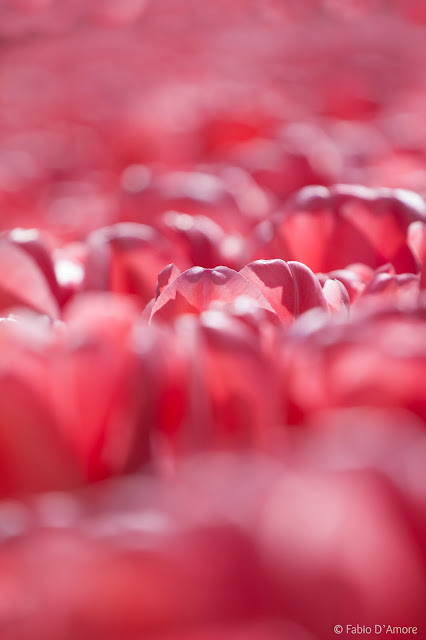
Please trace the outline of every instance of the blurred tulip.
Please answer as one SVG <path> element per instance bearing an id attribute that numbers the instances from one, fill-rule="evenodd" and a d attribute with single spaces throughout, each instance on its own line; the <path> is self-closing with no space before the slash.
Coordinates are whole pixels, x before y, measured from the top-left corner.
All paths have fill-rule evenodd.
<path id="1" fill-rule="evenodd" d="M 2 278 L 0 284 L 0 307 L 2 311 L 18 306 L 23 306 L 45 314 L 54 319 L 58 317 L 58 304 L 46 278 L 44 271 L 28 252 L 25 248 L 21 248 L 4 236 L 0 241 L 0 259 L 2 266 Z M 49 276 L 56 284 L 47 255 L 46 260 L 46 269 L 50 271 Z"/>
<path id="2" fill-rule="evenodd" d="M 167 257 L 170 253 L 170 245 L 152 228 L 145 225 L 127 223 L 99 230 L 90 235 L 87 240 L 88 250 L 85 265 L 85 275 L 83 286 L 85 290 L 109 291 L 133 295 L 141 306 L 145 306 L 154 294 L 157 275 L 168 263 Z M 179 259 L 179 254 L 175 257 Z"/>
<path id="3" fill-rule="evenodd" d="M 419 308 L 408 306 L 403 310 L 384 305 L 382 309 L 375 310 L 372 304 L 364 312 L 352 316 L 352 321 L 336 320 L 333 325 L 322 322 L 307 328 L 295 325 L 294 330 L 282 344 L 283 356 L 280 360 L 283 396 L 289 403 L 287 420 L 303 421 L 305 415 L 329 407 L 363 406 L 405 408 L 426 419 L 422 382 L 426 351 L 422 348 L 424 327 L 424 305 Z"/>
<path id="4" fill-rule="evenodd" d="M 424 220 L 426 210 L 424 202 L 419 196 L 399 190 L 371 190 L 361 187 L 338 186 L 328 189 L 321 187 L 309 187 L 298 193 L 271 225 L 271 238 L 265 237 L 265 245 L 257 247 L 256 254 L 279 256 L 287 260 L 299 260 L 314 270 L 325 272 L 344 268 L 353 263 L 360 262 L 374 269 L 390 262 L 398 273 L 417 273 L 419 269 L 417 262 L 407 243 L 407 231 L 411 222 Z"/>

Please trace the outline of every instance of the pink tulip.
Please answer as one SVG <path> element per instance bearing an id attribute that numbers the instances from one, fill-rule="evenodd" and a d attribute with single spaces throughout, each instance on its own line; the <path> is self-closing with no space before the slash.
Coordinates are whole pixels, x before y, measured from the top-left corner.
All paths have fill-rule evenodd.
<path id="1" fill-rule="evenodd" d="M 157 319 L 169 320 L 183 313 L 199 313 L 207 309 L 212 302 L 230 303 L 239 297 L 247 297 L 255 301 L 258 306 L 273 313 L 273 309 L 259 289 L 242 275 L 229 268 L 221 266 L 214 269 L 204 269 L 200 267 L 195 267 L 179 275 L 166 286 L 156 300 L 151 311 L 151 320 Z"/>
<path id="2" fill-rule="evenodd" d="M 195 268 L 180 274 L 172 264 L 160 273 L 157 288 L 158 295 L 151 311 L 151 319 L 170 319 L 182 313 L 199 313 L 206 309 L 213 303 L 232 303 L 240 298 L 249 299 L 262 309 L 269 312 L 275 312 L 284 325 L 288 325 L 294 318 L 310 309 L 317 307 L 328 310 L 327 303 L 317 278 L 305 265 L 294 262 L 286 263 L 280 260 L 266 261 L 259 260 L 243 267 L 239 273 L 225 267 L 210 269 Z"/>
<path id="3" fill-rule="evenodd" d="M 294 334 L 282 343 L 283 355 L 280 359 L 282 391 L 287 403 L 287 421 L 303 422 L 305 415 L 329 407 L 364 406 L 406 408 L 425 419 L 426 411 L 421 382 L 425 365 L 424 351 L 422 345 L 424 326 L 424 305 L 418 308 L 407 305 L 405 310 L 392 308 L 385 304 L 376 310 L 372 304 L 357 315 L 352 314 L 353 321 L 337 320 L 328 326 L 323 320 L 306 329 L 295 326 Z"/>
<path id="4" fill-rule="evenodd" d="M 280 256 L 284 259 L 301 261 L 315 271 L 325 272 L 344 268 L 352 263 L 361 262 L 374 269 L 389 262 L 393 264 L 397 273 L 418 273 L 418 264 L 407 242 L 407 229 L 411 222 L 425 220 L 425 203 L 415 194 L 407 194 L 399 190 L 372 190 L 361 187 L 337 186 L 329 189 L 322 187 L 310 187 L 299 192 L 271 225 L 272 238 L 256 250 L 257 254 Z"/>
<path id="5" fill-rule="evenodd" d="M 280 319 L 285 324 L 299 315 L 310 309 L 317 307 L 327 309 L 327 304 L 318 281 L 312 272 L 305 265 L 295 262 L 286 263 L 281 260 L 265 261 L 259 260 L 246 266 L 239 272 L 257 286 L 274 309 Z"/>
<path id="6" fill-rule="evenodd" d="M 110 291 L 132 295 L 143 306 L 150 300 L 154 293 L 157 275 L 160 270 L 167 265 L 167 257 L 170 246 L 167 241 L 163 238 L 151 227 L 129 223 L 99 230 L 90 235 L 87 240 L 88 250 L 85 267 L 85 276 L 83 286 L 86 290 Z"/>
<path id="7" fill-rule="evenodd" d="M 69 444 L 87 480 L 95 480 L 140 466 L 149 459 L 149 425 L 145 423 L 143 416 L 146 400 L 140 390 L 145 381 L 139 358 L 133 350 L 131 336 L 137 315 L 137 309 L 128 299 L 97 293 L 78 297 L 67 309 L 65 319 L 66 324 L 60 339 L 50 357 L 49 365 L 51 396 L 58 428 Z"/>
<path id="8" fill-rule="evenodd" d="M 58 305 L 45 274 L 37 262 L 26 249 L 21 248 L 4 236 L 0 241 L 0 257 L 3 275 L 0 284 L 0 307 L 3 313 L 8 309 L 19 306 L 23 306 L 35 310 L 52 318 L 58 318 Z M 51 264 L 46 268 L 51 269 Z"/>

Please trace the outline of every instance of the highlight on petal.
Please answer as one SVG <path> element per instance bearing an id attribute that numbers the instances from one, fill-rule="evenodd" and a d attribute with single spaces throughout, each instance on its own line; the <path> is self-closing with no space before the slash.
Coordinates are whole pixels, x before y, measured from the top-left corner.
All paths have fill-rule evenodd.
<path id="1" fill-rule="evenodd" d="M 256 301 L 259 307 L 272 311 L 272 307 L 257 287 L 239 273 L 227 267 L 220 266 L 213 269 L 206 269 L 199 267 L 195 267 L 184 272 L 164 288 L 154 305 L 151 312 L 151 318 L 171 319 L 183 313 L 198 313 L 207 309 L 212 302 L 230 303 L 239 297 L 248 297 Z"/>
<path id="2" fill-rule="evenodd" d="M 420 265 L 424 264 L 426 260 L 426 224 L 420 221 L 416 221 L 411 224 L 408 229 L 408 243 L 411 248 L 419 261 Z"/>
<path id="3" fill-rule="evenodd" d="M 325 282 L 329 280 L 336 280 L 342 284 L 348 295 L 351 304 L 357 300 L 364 290 L 366 286 L 373 276 L 373 270 L 362 265 L 350 265 L 345 269 L 341 269 L 330 272 L 327 274 L 316 274 L 324 286 Z"/>
<path id="4" fill-rule="evenodd" d="M 257 260 L 245 266 L 240 272 L 246 278 L 255 284 L 274 309 L 281 321 L 285 324 L 289 324 L 295 317 L 308 310 L 315 307 L 327 308 L 326 302 L 317 278 L 309 269 L 300 263 L 292 262 L 288 263 L 278 260 Z"/>
<path id="5" fill-rule="evenodd" d="M 420 279 L 420 287 L 422 290 L 426 289 L 426 224 L 417 220 L 409 226 L 408 233 L 408 243 L 417 258 L 421 268 Z"/>
<path id="6" fill-rule="evenodd" d="M 182 272 L 172 263 L 164 268 L 158 275 L 155 298 L 156 300 L 162 292 L 164 288 L 176 279 Z"/>
<path id="7" fill-rule="evenodd" d="M 240 270 L 241 274 L 250 281 L 260 290 L 271 305 L 282 322 L 286 325 L 294 319 L 295 297 L 294 282 L 291 270 L 287 263 L 282 260 L 276 260 L 257 260 L 247 265 Z"/>
<path id="8" fill-rule="evenodd" d="M 312 271 L 305 265 L 299 262 L 291 261 L 288 264 L 291 270 L 295 283 L 295 292 L 297 292 L 295 303 L 295 315 L 299 315 L 310 309 L 317 307 L 327 309 L 327 304 L 318 280 Z"/>
<path id="9" fill-rule="evenodd" d="M 53 252 L 46 239 L 37 229 L 27 229 L 15 228 L 6 236 L 13 245 L 26 252 L 35 262 L 44 276 L 56 300 L 61 301 L 61 291 L 55 270 L 54 260 L 52 258 Z"/>
<path id="10" fill-rule="evenodd" d="M 180 213 L 173 211 L 169 211 L 163 216 L 164 232 L 174 243 L 180 245 L 183 253 L 186 254 L 190 264 L 194 264 L 208 268 L 214 268 L 216 264 L 221 264 L 223 259 L 221 249 L 222 244 L 226 238 L 226 234 L 220 226 L 212 220 L 205 216 L 199 215 L 191 215 L 184 213 Z"/>
<path id="11" fill-rule="evenodd" d="M 349 313 L 350 307 L 350 299 L 347 291 L 344 285 L 338 279 L 328 279 L 323 286 L 323 292 L 331 312 L 335 313 L 344 312 Z"/>
<path id="12" fill-rule="evenodd" d="M 0 243 L 0 310 L 18 306 L 28 307 L 56 319 L 58 315 L 58 305 L 43 273 L 27 251 L 16 246 L 6 238 L 1 238 Z"/>

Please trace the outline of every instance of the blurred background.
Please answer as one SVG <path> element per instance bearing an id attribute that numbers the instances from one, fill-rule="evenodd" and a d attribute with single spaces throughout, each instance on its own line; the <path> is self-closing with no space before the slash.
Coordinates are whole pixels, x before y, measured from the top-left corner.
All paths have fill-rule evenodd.
<path id="1" fill-rule="evenodd" d="M 66 239 L 80 238 L 91 229 L 122 220 L 143 220 L 170 208 L 170 200 L 179 198 L 180 211 L 194 207 L 194 201 L 208 203 L 225 171 L 227 183 L 241 178 L 261 187 L 268 198 L 266 208 L 272 210 L 291 193 L 306 184 L 359 183 L 370 186 L 402 187 L 426 193 L 425 152 L 426 148 L 425 5 L 421 0 L 218 0 L 212 4 L 194 0 L 0 0 L 0 228 L 41 226 Z M 169 179 L 157 186 L 164 172 L 190 170 L 199 173 L 187 181 Z M 238 168 L 240 173 L 229 174 L 229 168 Z"/>

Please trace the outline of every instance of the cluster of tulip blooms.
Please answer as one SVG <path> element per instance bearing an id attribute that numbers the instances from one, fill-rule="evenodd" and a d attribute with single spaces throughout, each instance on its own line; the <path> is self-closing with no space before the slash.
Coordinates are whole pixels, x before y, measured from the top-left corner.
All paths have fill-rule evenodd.
<path id="1" fill-rule="evenodd" d="M 376 637 L 426 637 L 426 157 L 425 81 L 420 63 L 426 60 L 423 2 L 228 1 L 208 9 L 204 3 L 137 0 L 98 2 L 24 0 L 0 3 L 3 65 L 0 129 L 0 640 L 325 640 L 361 630 Z M 155 39 L 175 52 L 166 55 Z"/>

